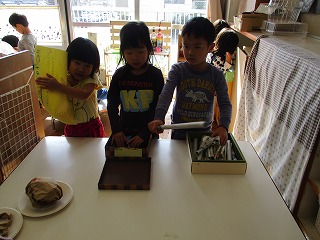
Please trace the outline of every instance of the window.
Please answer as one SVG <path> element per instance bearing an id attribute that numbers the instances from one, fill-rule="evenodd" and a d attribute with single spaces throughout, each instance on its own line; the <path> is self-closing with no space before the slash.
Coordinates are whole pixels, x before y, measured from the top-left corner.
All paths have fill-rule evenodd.
<path id="1" fill-rule="evenodd" d="M 183 4 L 186 2 L 183 0 L 164 0 L 164 3 L 167 4 Z"/>
<path id="2" fill-rule="evenodd" d="M 195 16 L 206 16 L 206 8 L 207 0 L 198 1 L 190 0 L 164 0 L 160 1 L 140 0 L 97 0 L 93 1 L 85 0 L 71 0 L 71 10 L 72 20 L 74 27 L 74 37 L 79 35 L 79 31 L 85 31 L 84 29 L 80 30 L 77 28 L 93 28 L 100 27 L 105 28 L 109 26 L 108 23 L 112 20 L 133 20 L 138 19 L 142 21 L 154 21 L 158 22 L 163 21 L 168 21 L 178 25 L 183 25 L 186 21 Z M 106 29 L 101 29 L 101 31 L 109 31 Z M 136 5 L 138 9 L 134 9 Z M 106 38 L 103 42 L 107 42 Z M 177 38 L 173 38 L 174 41 Z"/>
<path id="3" fill-rule="evenodd" d="M 190 19 L 196 16 L 206 16 L 206 8 L 207 0 L 200 1 L 186 0 L 161 0 L 157 1 L 143 0 L 96 0 L 92 1 L 88 0 L 70 0 L 70 13 L 72 21 L 72 27 L 73 31 L 71 34 L 73 38 L 94 36 L 93 40 L 96 41 L 101 57 L 101 63 L 104 64 L 104 51 L 110 44 L 110 20 L 134 20 L 138 19 L 142 21 L 152 21 L 156 22 L 165 21 L 171 22 L 173 25 L 172 33 L 171 37 L 172 45 L 177 45 L 179 29 Z M 175 56 L 174 52 L 171 56 Z"/>
<path id="4" fill-rule="evenodd" d="M 60 24 L 61 20 L 59 12 L 59 6 L 57 0 L 0 0 L 1 3 L 0 8 L 0 28 L 2 37 L 6 35 L 14 35 L 19 38 L 22 36 L 10 25 L 8 20 L 11 14 L 15 12 L 26 15 L 29 23 L 29 26 L 33 34 L 37 37 L 37 41 L 39 45 L 55 46 L 63 48 L 63 42 L 68 42 L 65 40 L 63 41 L 63 36 L 62 29 Z"/>
<path id="5" fill-rule="evenodd" d="M 200 1 L 198 0 L 193 0 L 192 3 L 192 9 L 206 9 L 207 1 L 207 0 Z"/>

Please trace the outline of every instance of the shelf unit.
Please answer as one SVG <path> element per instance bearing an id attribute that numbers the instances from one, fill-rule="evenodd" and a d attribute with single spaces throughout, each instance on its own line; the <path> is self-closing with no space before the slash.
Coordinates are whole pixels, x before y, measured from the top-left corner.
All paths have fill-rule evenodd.
<path id="1" fill-rule="evenodd" d="M 123 26 L 130 21 L 110 21 L 110 26 L 111 42 L 110 46 L 107 47 L 104 52 L 105 67 L 106 75 L 106 86 L 109 87 L 112 76 L 115 72 L 116 68 L 121 66 L 121 62 L 119 65 L 120 55 L 120 31 Z M 171 39 L 171 22 L 161 22 L 161 25 L 159 27 L 159 22 L 145 22 L 149 29 L 150 35 L 154 27 L 157 31 L 160 27 L 163 37 L 164 35 L 163 42 L 162 52 L 155 52 L 151 57 L 151 61 L 153 65 L 159 68 L 162 72 L 165 78 L 168 74 L 170 66 Z"/>
<path id="2" fill-rule="evenodd" d="M 306 236 L 308 240 L 320 240 L 320 233 L 315 225 L 317 216 L 319 210 L 320 184 L 320 144 L 318 144 L 314 155 L 314 159 L 311 167 L 310 172 L 301 200 L 297 215 L 297 220 L 300 225 L 305 232 Z"/>

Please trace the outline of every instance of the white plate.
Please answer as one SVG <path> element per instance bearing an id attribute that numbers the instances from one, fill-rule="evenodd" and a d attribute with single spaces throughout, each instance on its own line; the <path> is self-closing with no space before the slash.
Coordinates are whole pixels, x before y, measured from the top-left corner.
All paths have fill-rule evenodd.
<path id="1" fill-rule="evenodd" d="M 59 200 L 53 205 L 49 207 L 41 208 L 35 208 L 33 207 L 29 198 L 25 193 L 22 194 L 18 202 L 18 209 L 21 213 L 22 214 L 29 217 L 40 217 L 50 215 L 57 212 L 65 207 L 71 200 L 73 196 L 73 191 L 71 187 L 71 186 L 66 183 L 58 181 L 57 180 L 57 184 L 62 188 L 63 194 L 62 198 Z"/>
<path id="2" fill-rule="evenodd" d="M 5 212 L 12 215 L 13 220 L 11 226 L 9 227 L 8 238 L 13 238 L 17 235 L 21 228 L 23 224 L 23 218 L 20 212 L 19 212 L 15 209 L 6 207 L 2 207 L 1 209 L 0 207 L 0 213 L 1 213 Z"/>

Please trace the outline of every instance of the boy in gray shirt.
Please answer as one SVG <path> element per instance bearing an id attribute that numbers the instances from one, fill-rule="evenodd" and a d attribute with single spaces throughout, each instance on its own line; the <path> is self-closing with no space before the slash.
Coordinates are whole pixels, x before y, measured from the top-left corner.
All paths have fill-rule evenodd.
<path id="1" fill-rule="evenodd" d="M 18 32 L 22 35 L 18 43 L 18 47 L 19 51 L 25 50 L 29 50 L 30 53 L 32 58 L 32 63 L 34 63 L 35 47 L 37 43 L 36 37 L 32 34 L 30 29 L 28 28 L 29 24 L 27 19 L 25 15 L 20 14 L 16 13 L 13 13 L 9 18 L 9 22 L 13 27 Z"/>
<path id="2" fill-rule="evenodd" d="M 177 63 L 172 66 L 158 102 L 155 114 L 154 120 L 148 124 L 149 130 L 154 133 L 160 133 L 164 131 L 158 128 L 160 125 L 164 124 L 164 120 L 172 99 L 175 88 L 176 90 L 176 97 L 171 118 L 172 124 L 181 123 L 202 121 L 206 121 L 206 126 L 201 129 L 194 129 L 192 130 L 211 131 L 213 114 L 214 97 L 216 93 L 220 114 L 220 124 L 217 129 L 213 131 L 212 136 L 219 136 L 221 145 L 225 145 L 228 138 L 228 130 L 231 119 L 232 106 L 229 97 L 227 84 L 223 72 L 215 67 L 206 62 L 207 55 L 214 48 L 215 30 L 213 25 L 208 19 L 201 17 L 195 17 L 187 22 L 182 30 L 182 47 L 186 62 Z M 172 130 L 171 139 L 186 139 L 186 130 L 182 130 Z"/>

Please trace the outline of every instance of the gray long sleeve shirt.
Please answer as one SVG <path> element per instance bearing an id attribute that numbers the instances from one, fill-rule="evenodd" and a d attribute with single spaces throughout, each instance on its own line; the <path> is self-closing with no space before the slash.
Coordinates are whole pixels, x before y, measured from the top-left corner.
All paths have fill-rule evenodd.
<path id="1" fill-rule="evenodd" d="M 172 99 L 175 88 L 176 90 L 176 97 L 171 118 L 173 124 L 176 123 L 192 122 L 197 121 L 206 121 L 206 128 L 197 130 L 210 131 L 213 117 L 214 97 L 216 93 L 220 114 L 220 124 L 228 129 L 231 120 L 232 106 L 229 97 L 227 84 L 222 71 L 209 64 L 207 70 L 203 72 L 195 72 L 188 68 L 188 62 L 180 62 L 182 63 L 177 63 L 172 66 L 167 78 L 166 83 L 159 98 L 154 119 L 164 120 Z M 181 139 L 185 139 L 186 130 L 175 130 L 174 134 L 174 138 Z"/>
<path id="2" fill-rule="evenodd" d="M 18 47 L 20 51 L 23 50 L 29 50 L 32 58 L 32 63 L 34 64 L 35 49 L 37 42 L 37 41 L 36 37 L 32 34 L 31 33 L 29 34 L 23 34 L 21 37 L 21 38 L 18 43 Z"/>

